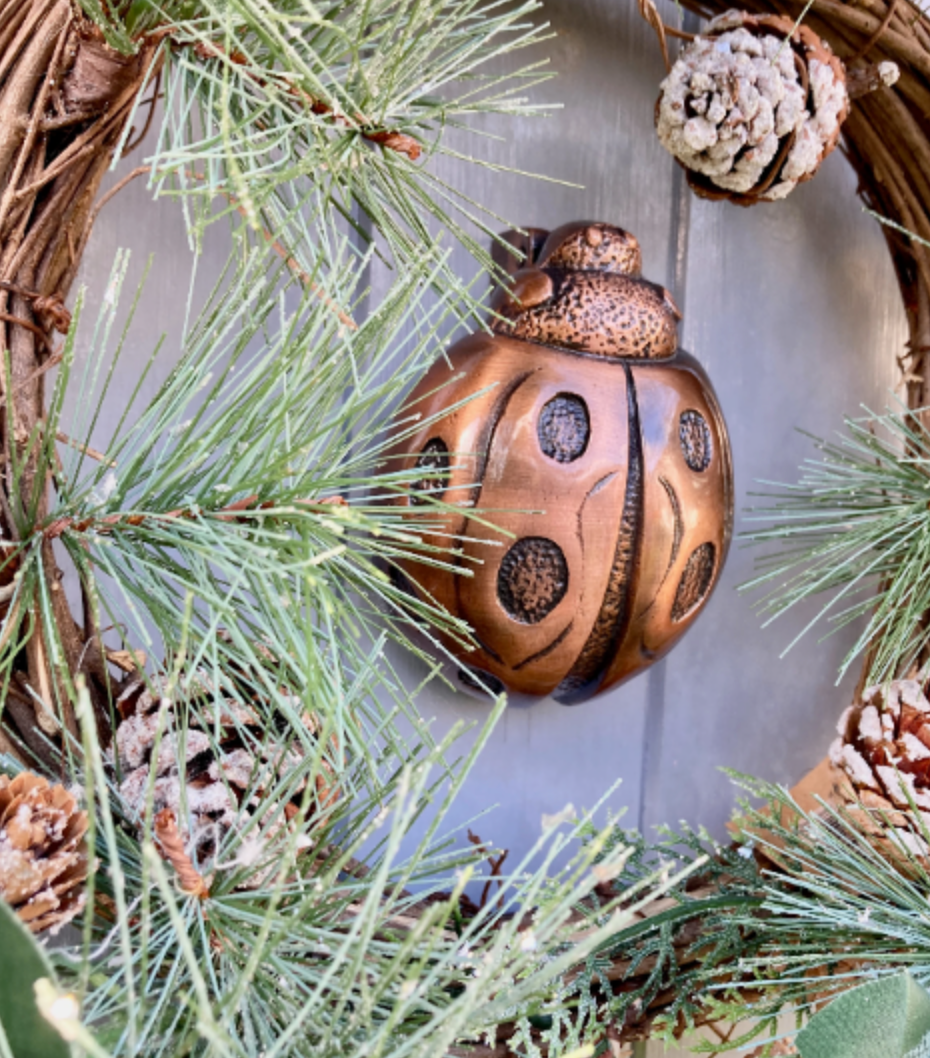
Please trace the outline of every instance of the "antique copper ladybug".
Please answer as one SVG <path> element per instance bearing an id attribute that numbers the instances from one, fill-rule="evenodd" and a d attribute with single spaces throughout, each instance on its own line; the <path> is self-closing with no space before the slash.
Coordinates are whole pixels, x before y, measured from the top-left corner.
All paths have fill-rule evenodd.
<path id="1" fill-rule="evenodd" d="M 431 598 L 471 625 L 478 648 L 469 652 L 448 643 L 463 665 L 459 675 L 463 683 L 514 690 L 575 705 L 637 673 L 666 653 L 696 619 L 719 577 L 732 529 L 732 471 L 727 431 L 711 385 L 698 361 L 677 348 L 678 311 L 666 290 L 641 278 L 641 254 L 635 237 L 606 223 L 571 223 L 550 233 L 534 232 L 523 243 L 527 263 L 514 273 L 512 287 L 495 295 L 493 335 L 473 334 L 460 341 L 432 366 L 410 396 L 404 415 L 417 414 L 426 425 L 394 448 L 393 467 L 422 473 L 412 491 L 396 500 L 441 529 L 429 542 L 461 549 L 461 575 L 412 561 L 402 563 L 410 590 Z M 453 514 L 430 507 L 429 496 L 462 510 Z M 475 507 L 484 511 L 481 522 L 470 516 Z M 487 522 L 506 532 L 494 536 Z"/>

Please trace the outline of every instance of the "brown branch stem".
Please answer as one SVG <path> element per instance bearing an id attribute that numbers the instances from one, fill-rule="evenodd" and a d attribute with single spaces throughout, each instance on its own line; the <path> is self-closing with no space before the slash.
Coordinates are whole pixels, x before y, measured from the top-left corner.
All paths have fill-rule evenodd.
<path id="1" fill-rule="evenodd" d="M 333 107 L 292 84 L 287 84 L 286 92 L 306 105 L 311 112 L 319 116 L 330 117 L 335 125 L 342 125 L 357 132 L 366 140 L 383 148 L 406 156 L 412 161 L 417 161 L 423 149 L 414 137 L 397 131 L 372 128 L 370 122 L 358 115 L 352 123 L 345 115 L 336 113 Z M 257 86 L 267 88 L 269 81 L 248 69 L 248 58 L 240 52 L 227 52 L 220 45 L 206 41 L 182 42 L 174 40 L 175 46 L 189 46 L 201 61 L 213 59 L 224 61 L 238 68 Z"/>
<path id="2" fill-rule="evenodd" d="M 222 521 L 246 521 L 263 511 L 272 510 L 279 505 L 274 501 L 259 502 L 258 496 L 253 494 L 214 511 L 206 511 L 189 508 L 180 508 L 161 513 L 112 514 L 99 518 L 90 517 L 79 519 L 64 517 L 51 522 L 44 530 L 46 540 L 55 540 L 67 532 L 85 533 L 92 529 L 97 535 L 108 535 L 120 528 L 136 528 L 153 521 L 194 520 L 206 516 Z M 331 505 L 348 506 L 347 501 L 340 495 L 313 500 L 302 500 L 294 501 L 297 505 L 306 506 Z M 107 458 L 98 452 L 102 461 Z"/>
<path id="3" fill-rule="evenodd" d="M 163 856 L 170 863 L 177 873 L 179 886 L 183 893 L 203 900 L 209 896 L 209 888 L 203 876 L 198 872 L 185 848 L 174 814 L 170 808 L 165 808 L 156 815 L 154 821 L 154 834 Z"/>

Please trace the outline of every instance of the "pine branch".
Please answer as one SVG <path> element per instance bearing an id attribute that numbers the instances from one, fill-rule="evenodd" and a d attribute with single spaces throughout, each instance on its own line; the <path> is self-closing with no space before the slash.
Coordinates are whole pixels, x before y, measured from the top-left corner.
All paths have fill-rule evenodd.
<path id="1" fill-rule="evenodd" d="M 355 127 L 365 140 L 406 156 L 412 161 L 417 161 L 422 153 L 421 147 L 413 137 L 394 131 L 372 130 L 363 115 L 355 115 L 351 120 L 335 112 L 332 106 L 303 92 L 298 87 L 291 87 L 288 92 L 313 114 L 331 118 L 335 126 Z M 216 59 L 237 65 L 247 66 L 249 61 L 242 52 L 226 52 L 220 45 L 205 41 L 198 41 L 193 46 L 194 53 L 202 60 Z M 258 75 L 252 74 L 252 78 L 260 89 L 268 88 Z"/>
<path id="2" fill-rule="evenodd" d="M 756 493 L 772 500 L 768 506 L 752 508 L 751 519 L 771 524 L 743 535 L 753 544 L 781 544 L 781 549 L 758 560 L 763 571 L 741 590 L 777 585 L 760 603 L 769 623 L 793 607 L 820 593 L 829 597 L 788 648 L 817 623 L 827 618 L 835 630 L 866 617 L 865 626 L 841 665 L 841 676 L 858 656 L 868 655 L 867 681 L 874 683 L 902 675 L 926 664 L 930 633 L 925 617 L 930 610 L 930 438 L 919 413 L 889 410 L 882 416 L 846 420 L 846 432 L 837 444 L 813 439 L 824 459 L 806 462 L 799 484 L 780 486 L 778 492 Z"/>
<path id="3" fill-rule="evenodd" d="M 359 769 L 355 797 L 341 799 L 322 829 L 308 820 L 285 832 L 272 854 L 247 863 L 248 832 L 232 832 L 217 854 L 209 893 L 192 897 L 176 889 L 135 815 L 128 814 L 100 767 L 88 698 L 81 694 L 78 709 L 91 768 L 85 784 L 98 805 L 97 852 L 103 868 L 94 879 L 96 904 L 111 916 L 91 926 L 83 949 L 57 949 L 53 954 L 63 988 L 83 980 L 82 1022 L 114 1058 L 131 1054 L 143 1039 L 147 1055 L 175 1055 L 182 1041 L 190 1054 L 231 1056 L 391 1054 L 393 1058 L 432 1058 L 478 1041 L 508 1015 L 537 1008 L 578 960 L 596 950 L 666 885 L 678 885 L 682 878 L 647 876 L 604 906 L 579 938 L 576 907 L 589 901 L 600 871 L 618 873 L 626 853 L 595 840 L 560 869 L 577 831 L 551 828 L 509 875 L 499 874 L 500 896 L 466 920 L 459 913 L 461 893 L 484 855 L 471 844 L 457 850 L 436 838 L 475 758 L 501 711 L 501 702 L 462 766 L 451 772 L 443 762 L 459 732 L 427 750 L 414 768 L 418 748 L 398 740 L 400 732 L 384 730 L 385 756 L 376 774 Z M 411 852 L 401 856 L 401 843 L 430 800 L 440 799 L 437 814 Z M 263 819 L 278 792 L 270 792 L 254 807 L 254 818 Z M 320 764 L 307 759 L 287 780 L 292 785 Z M 603 1037 L 597 1019 L 589 1019 L 582 1042 Z M 114 946 L 133 953 L 130 959 L 113 960 Z M 309 846 L 300 840 L 312 824 L 318 827 Z M 378 677 L 369 669 L 365 678 L 370 693 Z M 244 890 L 241 883 L 251 877 L 260 883 Z M 428 777 L 438 766 L 440 782 Z"/>
<path id="4" fill-rule="evenodd" d="M 541 5 L 535 0 L 510 5 L 494 0 L 376 0 L 364 4 L 335 0 L 320 10 L 296 1 L 241 0 L 233 11 L 219 0 L 103 5 L 100 0 L 86 0 L 84 6 L 113 46 L 127 53 L 158 43 L 164 56 L 163 87 L 165 98 L 158 145 L 149 161 L 155 192 L 182 198 L 193 239 L 198 245 L 206 227 L 232 212 L 214 209 L 218 197 L 232 198 L 246 230 L 280 245 L 304 272 L 322 244 L 350 226 L 362 242 L 370 242 L 372 225 L 379 251 L 401 273 L 436 239 L 437 227 L 462 243 L 483 269 L 497 270 L 484 242 L 508 226 L 434 175 L 425 163 L 446 152 L 462 158 L 445 142 L 449 131 L 466 128 L 465 118 L 488 115 L 530 115 L 543 109 L 526 102 L 525 91 L 549 75 L 539 62 L 505 74 L 490 72 L 493 62 L 546 38 L 547 27 L 529 21 Z M 459 277 L 442 266 L 436 289 L 457 290 L 467 312 L 480 309 Z"/>
<path id="5" fill-rule="evenodd" d="M 352 271 L 336 268 L 341 285 L 305 286 L 293 315 L 283 315 L 274 277 L 297 286 L 285 263 L 278 262 L 270 286 L 261 282 L 274 255 L 268 248 L 233 265 L 188 335 L 183 359 L 147 408 L 128 405 L 111 441 L 99 451 L 88 443 L 122 345 L 109 357 L 106 344 L 118 307 L 123 262 L 117 262 L 85 374 L 74 372 L 74 336 L 84 325 L 78 304 L 43 429 L 34 436 L 41 470 L 58 481 L 56 501 L 43 522 L 22 516 L 20 539 L 3 557 L 15 577 L 1 602 L 0 680 L 15 687 L 23 636 L 40 629 L 53 680 L 20 688 L 49 736 L 59 728 L 55 718 L 74 696 L 77 673 L 85 672 L 104 743 L 112 737 L 112 701 L 124 673 L 111 670 L 112 658 L 142 654 L 155 661 L 178 650 L 184 635 L 196 634 L 198 658 L 215 652 L 224 664 L 256 668 L 263 648 L 281 658 L 282 677 L 300 692 L 321 665 L 328 666 L 332 699 L 346 744 L 360 748 L 367 737 L 350 707 L 355 693 L 344 690 L 372 660 L 356 646 L 360 637 L 375 645 L 379 665 L 385 635 L 428 659 L 423 643 L 438 649 L 437 628 L 468 645 L 471 631 L 433 602 L 411 598 L 388 574 L 401 557 L 450 567 L 456 556 L 431 542 L 436 520 L 428 504 L 412 519 L 387 500 L 411 487 L 415 473 L 382 475 L 391 408 L 432 356 L 446 308 L 439 304 L 412 329 L 407 326 L 436 267 L 424 261 L 356 331 L 342 327 L 328 305 L 352 299 Z M 72 664 L 63 638 L 74 619 L 60 617 L 60 595 L 43 587 L 59 580 L 50 544 L 60 540 L 78 575 L 85 602 L 78 667 Z M 65 397 L 76 385 L 80 394 L 67 433 L 60 429 Z M 61 434 L 69 440 L 60 460 L 53 440 Z M 99 629 L 114 629 L 106 645 Z M 17 719 L 18 735 L 29 740 Z"/>

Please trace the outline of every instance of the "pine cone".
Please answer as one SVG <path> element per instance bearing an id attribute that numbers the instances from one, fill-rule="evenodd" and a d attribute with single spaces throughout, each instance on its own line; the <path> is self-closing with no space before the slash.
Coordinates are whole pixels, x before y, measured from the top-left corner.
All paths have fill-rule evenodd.
<path id="1" fill-rule="evenodd" d="M 287 786 L 283 801 L 268 802 L 264 795 L 290 776 L 305 758 L 305 743 L 285 729 L 282 733 L 283 749 L 256 710 L 219 691 L 201 674 L 186 689 L 183 701 L 163 696 L 165 683 L 159 678 L 135 681 L 117 700 L 121 718 L 110 758 L 114 766 L 118 758 L 122 778 L 118 788 L 127 805 L 141 816 L 145 810 L 157 735 L 162 732 L 155 762 L 154 815 L 169 810 L 177 820 L 184 847 L 201 872 L 214 862 L 226 836 L 233 830 L 245 828 L 260 803 L 264 813 L 257 829 L 250 825 L 248 840 L 249 863 L 265 859 L 269 845 L 298 816 L 307 781 Z M 312 814 L 320 825 L 338 796 L 331 767 L 324 760 L 316 777 Z M 315 718 L 303 712 L 302 720 L 308 734 L 316 735 L 320 727 Z M 252 875 L 248 887 L 259 887 L 272 869 Z"/>
<path id="2" fill-rule="evenodd" d="M 877 841 L 884 852 L 894 859 L 901 860 L 900 850 L 907 850 L 930 866 L 930 847 L 920 835 L 920 823 L 930 827 L 930 704 L 918 681 L 902 680 L 865 690 L 861 701 L 844 711 L 838 724 L 839 736 L 830 748 L 830 758 L 837 775 L 836 790 L 842 800 L 853 806 L 849 811 Z M 921 818 L 915 819 L 912 802 Z"/>
<path id="3" fill-rule="evenodd" d="M 60 785 L 51 786 L 46 779 L 27 771 L 13 777 L 0 774 L 0 895 L 32 931 L 37 933 L 49 929 L 54 933 L 81 911 L 86 900 L 83 885 L 88 873 L 88 854 L 85 837 L 88 826 L 87 813 L 78 809 L 76 798 Z"/>
<path id="4" fill-rule="evenodd" d="M 689 184 L 697 194 L 710 198 L 726 198 L 744 205 L 783 198 L 799 183 L 811 178 L 838 141 L 840 128 L 848 112 L 845 68 L 826 43 L 806 26 L 795 27 L 790 19 L 777 16 L 755 16 L 732 10 L 711 21 L 706 32 L 685 47 L 663 84 L 655 115 L 659 139 L 687 171 Z"/>

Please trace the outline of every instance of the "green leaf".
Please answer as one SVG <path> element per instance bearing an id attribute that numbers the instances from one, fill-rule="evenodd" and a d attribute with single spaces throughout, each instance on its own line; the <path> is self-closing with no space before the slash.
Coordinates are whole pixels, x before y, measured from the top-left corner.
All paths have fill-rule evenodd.
<path id="1" fill-rule="evenodd" d="M 919 1047 L 930 1032 L 930 995 L 906 972 L 864 984 L 841 995 L 813 1018 L 797 1037 L 797 1044 L 802 1058 L 907 1058 Z"/>
<path id="2" fill-rule="evenodd" d="M 70 1048 L 40 1013 L 35 1000 L 34 983 L 38 978 L 54 978 L 43 951 L 6 903 L 0 900 L 0 949 L 3 953 L 4 969 L 0 991 L 0 1020 L 12 1058 L 70 1058 Z"/>
<path id="3" fill-rule="evenodd" d="M 928 1034 L 914 1050 L 908 1052 L 905 1058 L 930 1058 L 930 1034 Z"/>

